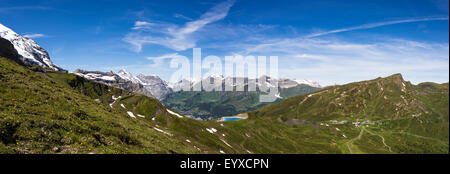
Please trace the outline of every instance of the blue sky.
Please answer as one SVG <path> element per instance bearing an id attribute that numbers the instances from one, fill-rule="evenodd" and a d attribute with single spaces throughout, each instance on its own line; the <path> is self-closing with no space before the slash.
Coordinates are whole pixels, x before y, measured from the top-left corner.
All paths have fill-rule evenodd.
<path id="1" fill-rule="evenodd" d="M 449 0 L 440 0 L 352 1 L 348 0 L 334 1 L 300 1 L 292 0 L 270 1 L 234 0 L 188 1 L 177 0 L 143 1 L 83 1 L 61 0 L 33 1 L 0 0 L 0 23 L 23 35 L 27 35 L 35 40 L 49 52 L 54 63 L 72 71 L 77 68 L 89 70 L 117 71 L 123 68 L 133 73 L 156 74 L 167 80 L 176 69 L 169 68 L 169 57 L 181 55 L 192 58 L 192 47 L 202 48 L 202 56 L 215 55 L 221 57 L 230 55 L 279 56 L 279 77 L 314 80 L 324 85 L 339 84 L 385 76 L 395 73 L 402 73 L 405 79 L 416 83 L 425 81 L 444 82 L 449 81 Z"/>

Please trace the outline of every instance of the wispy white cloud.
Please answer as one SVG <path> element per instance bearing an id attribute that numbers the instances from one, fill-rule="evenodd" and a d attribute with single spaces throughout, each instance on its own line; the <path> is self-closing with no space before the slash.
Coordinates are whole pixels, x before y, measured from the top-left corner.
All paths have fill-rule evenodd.
<path id="1" fill-rule="evenodd" d="M 321 55 L 304 54 L 303 54 L 299 54 L 295 55 L 296 58 L 303 59 L 318 60 L 325 61 L 323 60 L 328 60 L 327 58 Z"/>
<path id="2" fill-rule="evenodd" d="M 159 67 L 163 64 L 165 59 L 169 59 L 179 57 L 177 56 L 181 56 L 177 53 L 173 53 L 171 54 L 167 54 L 155 57 L 147 57 L 147 59 L 153 61 L 153 64 L 149 65 L 152 67 Z"/>
<path id="3" fill-rule="evenodd" d="M 237 46 L 244 49 L 244 55 L 254 55 L 279 56 L 279 72 L 281 77 L 314 79 L 325 85 L 330 85 L 336 83 L 342 84 L 360 80 L 364 80 L 397 73 L 402 73 L 406 79 L 416 83 L 423 82 L 425 78 L 427 81 L 444 82 L 448 81 L 449 63 L 449 43 L 436 43 L 420 42 L 394 38 L 368 43 L 349 42 L 338 39 L 329 40 L 314 38 L 296 38 L 294 39 L 273 39 L 266 43 L 241 45 Z"/>
<path id="4" fill-rule="evenodd" d="M 27 34 L 23 36 L 31 39 L 35 38 L 39 38 L 46 37 L 46 35 L 38 33 L 33 33 L 35 34 Z"/>
<path id="5" fill-rule="evenodd" d="M 191 37 L 191 35 L 201 29 L 205 26 L 211 23 L 224 19 L 228 14 L 229 9 L 233 6 L 235 0 L 228 0 L 219 4 L 218 4 L 202 15 L 201 15 L 199 19 L 185 23 L 185 25 L 181 27 L 177 25 L 168 23 L 153 23 L 142 21 L 137 21 L 132 29 L 135 30 L 128 34 L 123 40 L 135 46 L 135 50 L 139 52 L 144 44 L 156 44 L 164 46 L 172 49 L 178 51 L 180 51 L 195 47 L 197 42 L 196 38 Z"/>
<path id="6" fill-rule="evenodd" d="M 222 35 L 235 38 L 228 42 L 214 42 L 201 47 L 205 48 L 221 50 L 222 57 L 235 54 L 243 55 L 268 56 L 279 56 L 279 71 L 280 77 L 303 79 L 312 79 L 318 81 L 324 85 L 330 85 L 335 83 L 342 84 L 355 81 L 371 79 L 381 76 L 387 76 L 394 73 L 402 73 L 406 80 L 411 80 L 414 84 L 425 81 L 446 82 L 449 78 L 449 43 L 441 43 L 425 42 L 395 38 L 387 36 L 372 38 L 368 35 L 362 43 L 357 40 L 349 41 L 339 37 L 323 38 L 317 37 L 329 34 L 410 22 L 441 20 L 448 20 L 448 16 L 441 18 L 418 18 L 368 24 L 324 32 L 293 38 L 286 38 L 261 32 L 261 28 L 268 28 L 262 31 L 269 30 L 277 26 L 228 26 L 224 24 L 204 25 L 186 23 L 183 28 L 169 23 L 137 21 L 135 25 L 137 32 L 146 31 L 163 34 L 157 37 L 153 35 L 137 45 L 141 46 L 144 43 L 151 43 L 163 45 L 176 50 L 183 50 L 189 48 L 188 43 L 195 46 L 197 40 L 190 40 L 193 35 L 198 39 L 198 35 L 191 34 L 201 29 L 200 34 L 205 37 L 213 38 L 212 33 L 220 31 Z M 147 58 L 153 61 L 152 67 L 161 67 L 166 59 L 179 55 L 175 53 L 154 57 Z M 183 44 L 176 46 L 169 46 L 171 40 Z M 166 67 L 158 69 L 158 71 L 172 71 L 172 69 Z M 157 43 L 156 39 L 160 39 L 161 43 Z M 202 30 L 209 30 L 206 34 Z M 148 37 L 142 34 L 138 36 Z M 204 14 L 199 20 L 203 19 Z"/>
<path id="7" fill-rule="evenodd" d="M 412 18 L 408 19 L 396 20 L 384 22 L 373 23 L 367 24 L 351 27 L 333 30 L 321 32 L 313 33 L 309 35 L 306 36 L 306 38 L 311 38 L 326 35 L 336 33 L 351 31 L 355 30 L 368 29 L 373 28 L 390 25 L 396 24 L 407 23 L 415 22 L 428 21 L 434 21 L 445 20 L 449 20 L 449 17 L 425 17 L 421 18 Z"/>
<path id="8" fill-rule="evenodd" d="M 174 14 L 175 19 L 176 18 L 179 18 L 187 20 L 189 20 L 189 21 L 193 19 L 191 18 L 178 13 Z"/>
<path id="9" fill-rule="evenodd" d="M 20 10 L 47 10 L 52 9 L 51 7 L 43 6 L 12 6 L 8 7 L 0 7 L 0 13 L 3 12 L 12 12 Z"/>
<path id="10" fill-rule="evenodd" d="M 136 30 L 137 30 L 149 28 L 155 25 L 154 23 L 150 23 L 145 21 L 136 21 L 133 28 L 131 29 Z"/>

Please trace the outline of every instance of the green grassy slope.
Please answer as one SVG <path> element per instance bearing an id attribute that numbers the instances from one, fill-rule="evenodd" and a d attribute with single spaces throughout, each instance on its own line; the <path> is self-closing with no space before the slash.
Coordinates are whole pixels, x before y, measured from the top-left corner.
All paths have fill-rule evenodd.
<path id="1" fill-rule="evenodd" d="M 312 94 L 294 97 L 280 103 L 266 106 L 250 114 L 255 117 L 273 117 L 285 122 L 298 119 L 314 122 L 326 123 L 330 125 L 341 126 L 349 130 L 340 130 L 349 138 L 354 138 L 344 143 L 343 148 L 348 147 L 347 152 L 360 153 L 448 153 L 449 135 L 449 114 L 448 110 L 449 102 L 448 83 L 444 84 L 424 83 L 417 85 L 404 81 L 400 73 L 388 77 L 338 86 L 331 86 Z M 371 123 L 358 127 L 354 126 L 351 122 L 362 122 L 367 120 Z M 332 119 L 342 123 L 333 125 Z M 360 132 L 357 135 L 354 131 Z"/>
<path id="2" fill-rule="evenodd" d="M 167 112 L 165 107 L 155 100 L 151 98 L 86 80 L 75 75 L 48 71 L 33 71 L 10 60 L 0 58 L 0 138 L 0 153 L 218 153 L 222 152 L 227 153 L 297 153 L 309 151 L 298 151 L 293 147 L 298 146 L 289 140 L 279 144 L 273 144 L 274 141 L 288 137 L 296 138 L 295 131 L 288 129 L 279 131 L 276 136 L 273 132 L 278 129 L 284 129 L 284 125 L 277 123 L 270 123 L 263 119 L 256 119 L 233 122 L 221 123 L 214 121 L 201 121 L 185 118 L 179 118 Z M 132 112 L 137 118 L 131 118 L 126 112 Z M 207 129 L 215 128 L 217 132 L 209 133 Z M 113 97 L 123 96 L 114 102 Z M 335 150 L 321 150 L 325 152 L 335 152 Z M 138 113 L 146 118 L 137 117 Z M 312 149 L 321 149 L 318 145 Z M 160 132 L 156 129 L 162 130 L 168 134 Z M 108 106 L 112 103 L 112 107 Z"/>
<path id="3" fill-rule="evenodd" d="M 4 58 L 0 58 L 0 138 L 0 151 L 15 153 L 137 153 L 162 153 L 179 152 L 183 153 L 196 152 L 194 148 L 184 145 L 182 141 L 170 138 L 154 130 L 154 124 L 129 117 L 124 111 L 109 108 L 108 103 L 112 102 L 112 95 L 121 95 L 130 98 L 141 98 L 142 96 L 130 93 L 122 90 L 91 82 L 77 76 L 69 74 L 50 72 L 45 73 L 32 71 Z M 169 114 L 164 111 L 164 107 L 153 99 L 145 98 L 145 102 L 153 109 L 148 112 L 157 117 L 165 117 Z"/>

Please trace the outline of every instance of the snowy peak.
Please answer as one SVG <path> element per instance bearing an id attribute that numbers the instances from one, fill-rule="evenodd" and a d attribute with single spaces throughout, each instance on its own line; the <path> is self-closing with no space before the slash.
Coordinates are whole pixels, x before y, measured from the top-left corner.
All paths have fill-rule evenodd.
<path id="1" fill-rule="evenodd" d="M 314 87 L 320 88 L 322 87 L 318 82 L 310 80 L 293 80 L 299 84 L 303 84 L 308 85 Z"/>
<path id="2" fill-rule="evenodd" d="M 83 77 L 90 80 L 105 84 L 111 86 L 134 92 L 145 95 L 149 97 L 155 97 L 149 91 L 144 88 L 144 86 L 139 83 L 135 83 L 130 80 L 135 78 L 130 74 L 125 71 L 120 72 L 120 76 L 118 73 L 111 72 L 90 71 L 86 71 L 77 69 L 72 73 L 78 76 Z M 132 76 L 127 76 L 130 75 Z"/>
<path id="3" fill-rule="evenodd" d="M 216 79 L 224 79 L 224 76 L 219 74 L 213 74 L 211 75 L 210 75 L 206 78 L 209 79 L 211 78 Z"/>
<path id="4" fill-rule="evenodd" d="M 141 84 L 145 87 L 144 88 L 151 92 L 153 96 L 154 96 L 158 99 L 162 99 L 167 94 L 172 92 L 172 90 L 167 83 L 159 77 L 155 75 L 146 75 L 140 74 L 135 78 L 139 79 L 140 83 Z"/>
<path id="5" fill-rule="evenodd" d="M 108 85 L 113 86 L 143 94 L 147 96 L 154 97 L 161 100 L 164 96 L 172 91 L 168 84 L 156 75 L 148 75 L 148 76 L 141 74 L 135 76 L 129 72 L 123 69 L 116 73 L 112 72 L 86 71 L 76 69 L 73 74 L 83 77 L 87 79 L 92 80 L 103 83 Z"/>
<path id="6" fill-rule="evenodd" d="M 140 82 L 144 85 L 161 84 L 166 84 L 166 82 L 162 80 L 159 76 L 153 75 L 149 75 L 139 74 L 136 78 L 140 80 Z"/>
<path id="7" fill-rule="evenodd" d="M 142 81 L 134 76 L 130 73 L 123 69 L 121 70 L 116 74 L 119 76 L 119 77 L 125 80 L 127 80 L 137 84 L 142 84 Z"/>
<path id="8" fill-rule="evenodd" d="M 76 75 L 83 77 L 90 80 L 101 81 L 111 82 L 116 81 L 118 80 L 115 74 L 111 72 L 103 73 L 105 72 L 91 71 L 87 71 L 76 69 L 73 73 Z"/>
<path id="9" fill-rule="evenodd" d="M 20 56 L 21 61 L 25 63 L 36 65 L 47 68 L 50 68 L 56 71 L 63 71 L 63 69 L 57 66 L 50 61 L 50 59 L 49 55 L 46 50 L 39 46 L 36 42 L 31 39 L 22 36 L 16 33 L 12 30 L 1 24 L 0 25 L 0 37 L 1 37 L 11 42 L 17 51 Z"/>

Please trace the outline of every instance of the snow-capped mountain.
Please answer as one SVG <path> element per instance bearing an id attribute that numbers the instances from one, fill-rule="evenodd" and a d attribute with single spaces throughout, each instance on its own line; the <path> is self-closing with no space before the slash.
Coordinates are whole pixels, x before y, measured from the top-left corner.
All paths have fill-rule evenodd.
<path id="1" fill-rule="evenodd" d="M 289 88 L 294 87 L 300 85 L 307 85 L 312 87 L 321 88 L 323 87 L 318 83 L 318 82 L 310 80 L 301 80 L 283 79 L 279 79 L 279 84 L 280 88 Z"/>
<path id="2" fill-rule="evenodd" d="M 118 81 L 120 78 L 121 77 L 115 74 L 115 73 L 111 71 L 112 72 L 89 71 L 86 71 L 78 69 L 77 69 L 72 73 L 74 74 L 85 78 L 91 80 L 97 81 L 101 81 L 105 83 L 112 83 Z"/>
<path id="3" fill-rule="evenodd" d="M 174 92 L 171 90 L 173 89 L 169 87 L 168 83 L 163 80 L 159 77 L 155 75 L 148 75 L 140 74 L 136 77 L 135 78 L 139 80 L 139 83 L 143 85 L 145 89 L 146 89 L 152 93 L 152 95 L 161 100 L 163 97 L 169 93 Z"/>
<path id="4" fill-rule="evenodd" d="M 139 93 L 148 96 L 153 97 L 160 100 L 167 94 L 172 92 L 172 90 L 169 86 L 167 82 L 155 75 L 148 75 L 139 74 L 137 77 L 125 70 L 121 70 L 117 73 L 111 72 L 87 71 L 76 69 L 73 74 L 92 80 L 108 85 Z"/>
<path id="5" fill-rule="evenodd" d="M 293 80 L 299 84 L 303 84 L 308 85 L 313 87 L 322 88 L 322 87 L 318 82 L 310 80 Z"/>
<path id="6" fill-rule="evenodd" d="M 123 69 L 121 70 L 116 74 L 119 76 L 119 77 L 125 80 L 126 80 L 130 81 L 134 83 L 141 84 L 143 83 L 140 79 L 134 76 L 130 73 Z"/>
<path id="7" fill-rule="evenodd" d="M 127 72 L 123 70 L 118 73 L 117 74 L 111 71 L 112 72 L 87 71 L 77 69 L 72 73 L 74 74 L 87 79 L 91 80 L 111 86 L 134 92 L 154 98 L 154 97 L 151 92 L 146 89 L 143 85 L 139 83 L 134 82 L 138 82 L 132 74 Z"/>
<path id="8" fill-rule="evenodd" d="M 36 42 L 31 39 L 22 36 L 16 33 L 12 30 L 8 28 L 1 24 L 0 25 L 0 37 L 1 37 L 11 42 L 14 46 L 20 56 L 21 61 L 25 63 L 30 64 L 36 65 L 47 68 L 50 68 L 56 71 L 64 71 L 63 69 L 57 66 L 51 62 L 49 55 L 46 50 L 39 46 Z"/>

